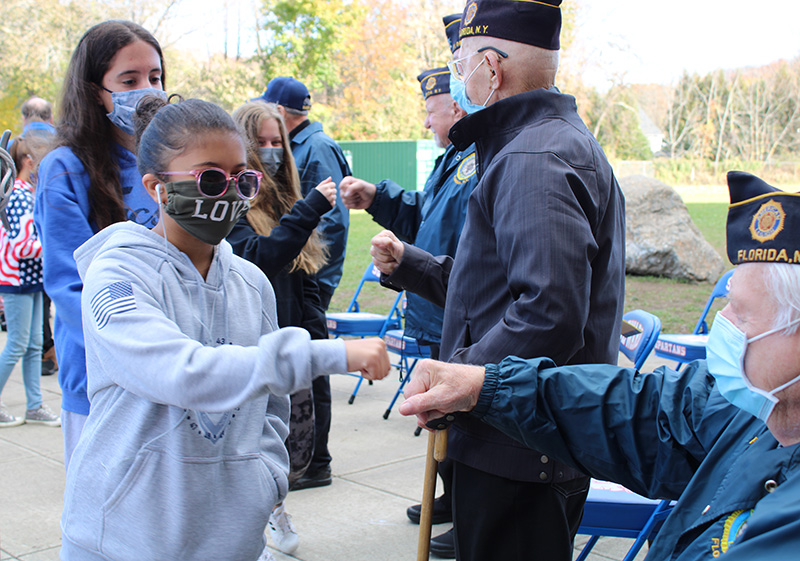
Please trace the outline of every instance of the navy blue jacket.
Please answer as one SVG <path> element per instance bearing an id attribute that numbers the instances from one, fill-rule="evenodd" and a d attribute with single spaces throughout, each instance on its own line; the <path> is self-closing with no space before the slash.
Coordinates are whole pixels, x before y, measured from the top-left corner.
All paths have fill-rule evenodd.
<path id="1" fill-rule="evenodd" d="M 446 302 L 440 357 L 445 361 L 483 365 L 513 355 L 525 358 L 548 356 L 559 364 L 616 363 L 624 295 L 625 251 L 624 198 L 604 153 L 578 116 L 574 98 L 552 90 L 540 89 L 509 97 L 462 119 L 452 127 L 449 137 L 457 149 L 476 143 L 479 183 L 470 196 L 467 217 L 454 260 L 446 257 L 435 259 L 414 247 L 407 247 L 401 264 L 387 280 L 394 285 L 440 300 L 446 286 Z M 450 432 L 448 456 L 476 469 L 513 480 L 545 483 L 573 478 L 579 475 L 555 462 L 543 462 L 540 455 L 483 423 L 467 417 L 455 423 Z"/>
<path id="2" fill-rule="evenodd" d="M 300 177 L 303 197 L 330 175 L 337 188 L 344 176 L 353 175 L 339 145 L 323 132 L 322 125 L 318 122 L 304 121 L 290 133 L 292 153 L 295 159 Z M 335 290 L 342 276 L 349 222 L 349 214 L 337 190 L 337 198 L 335 207 L 323 216 L 319 227 L 328 245 L 330 251 L 328 263 L 318 272 L 317 279 L 321 288 L 331 293 Z"/>
<path id="3" fill-rule="evenodd" d="M 427 180 L 423 191 L 407 191 L 389 179 L 376 183 L 377 191 L 373 202 L 367 210 L 379 224 L 395 233 L 400 239 L 432 254 L 454 257 L 465 218 L 469 196 L 477 183 L 477 175 L 475 171 L 475 149 L 472 145 L 462 151 L 456 150 L 451 144 L 437 159 L 433 170 Z M 407 295 L 407 305 L 404 330 L 406 335 L 429 342 L 440 343 L 444 311 L 441 307 L 410 291 Z"/>
<path id="4" fill-rule="evenodd" d="M 227 238 L 235 254 L 256 264 L 268 277 L 275 293 L 277 318 L 280 327 L 294 326 L 306 329 L 314 339 L 328 339 L 325 315 L 320 302 L 319 289 L 315 275 L 310 275 L 301 270 L 289 272 L 292 262 L 300 253 L 319 222 L 321 216 L 331 208 L 325 196 L 314 189 L 307 197 L 296 202 L 289 213 L 281 217 L 279 224 L 272 229 L 268 236 L 258 235 L 244 216 L 239 220 Z"/>
<path id="5" fill-rule="evenodd" d="M 488 367 L 482 393 L 472 414 L 507 434 L 598 479 L 615 481 L 644 497 L 679 500 L 648 551 L 647 560 L 711 561 L 723 554 L 724 561 L 781 561 L 797 558 L 800 545 L 800 443 L 782 448 L 762 421 L 730 404 L 719 392 L 704 360 L 690 363 L 680 374 L 663 366 L 652 373 L 638 373 L 633 369 L 604 365 L 558 367 L 549 359 L 524 360 L 512 357 Z"/>

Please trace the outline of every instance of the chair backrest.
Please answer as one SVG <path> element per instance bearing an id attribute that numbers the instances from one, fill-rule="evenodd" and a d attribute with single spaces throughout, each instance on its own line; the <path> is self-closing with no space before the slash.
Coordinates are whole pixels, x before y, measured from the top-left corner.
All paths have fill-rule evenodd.
<path id="1" fill-rule="evenodd" d="M 722 297 L 726 297 L 730 289 L 730 280 L 734 270 L 732 269 L 722 275 L 715 285 L 713 290 L 692 333 L 693 334 L 708 334 L 709 332 L 708 326 L 706 320 L 708 314 L 714 301 L 718 298 Z"/>
<path id="2" fill-rule="evenodd" d="M 365 270 L 358 284 L 354 294 L 346 310 L 348 312 L 359 312 L 360 308 L 358 302 L 358 297 L 365 282 L 380 282 L 380 272 L 374 264 L 370 261 Z"/>
<path id="3" fill-rule="evenodd" d="M 661 329 L 661 322 L 658 317 L 641 309 L 637 309 L 624 314 L 623 319 L 638 329 L 641 332 L 627 337 L 620 335 L 620 351 L 634 363 L 634 367 L 638 370 L 642 367 L 644 363 L 653 349 L 659 337 Z"/>

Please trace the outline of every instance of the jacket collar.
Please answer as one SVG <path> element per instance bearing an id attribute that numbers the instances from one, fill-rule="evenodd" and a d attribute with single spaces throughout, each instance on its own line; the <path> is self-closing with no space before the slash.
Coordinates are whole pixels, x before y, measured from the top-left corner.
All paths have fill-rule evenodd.
<path id="1" fill-rule="evenodd" d="M 301 144 L 313 134 L 317 132 L 322 132 L 322 124 L 316 121 L 312 122 L 306 119 L 306 121 L 294 129 L 290 137 L 290 142 L 297 144 Z"/>
<path id="2" fill-rule="evenodd" d="M 548 89 L 538 89 L 515 95 L 497 102 L 476 113 L 464 117 L 451 128 L 449 137 L 454 146 L 459 150 L 465 150 L 471 143 L 490 144 L 493 137 L 502 137 L 515 130 L 526 126 L 548 115 L 563 115 L 576 112 L 576 103 L 574 97 L 560 93 L 556 87 Z"/>

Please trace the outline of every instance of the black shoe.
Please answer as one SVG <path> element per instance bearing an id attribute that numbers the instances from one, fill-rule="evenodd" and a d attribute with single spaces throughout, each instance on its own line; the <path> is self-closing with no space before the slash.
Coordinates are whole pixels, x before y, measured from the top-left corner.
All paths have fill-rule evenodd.
<path id="1" fill-rule="evenodd" d="M 289 490 L 292 491 L 310 488 L 326 486 L 331 485 L 332 481 L 332 476 L 330 467 L 328 466 L 314 473 L 307 473 L 290 485 Z"/>
<path id="2" fill-rule="evenodd" d="M 454 530 L 451 528 L 450 530 L 442 534 L 431 539 L 430 544 L 430 553 L 438 558 L 449 559 L 456 559 L 455 549 Z"/>
<path id="3" fill-rule="evenodd" d="M 432 520 L 432 524 L 439 524 L 452 522 L 452 515 L 451 506 L 448 502 L 444 500 L 444 495 L 434 499 L 433 505 Z M 420 522 L 422 505 L 420 504 L 409 506 L 407 510 L 407 515 L 410 521 L 415 524 L 419 524 Z"/>
<path id="4" fill-rule="evenodd" d="M 53 360 L 43 360 L 42 363 L 42 373 L 41 371 L 42 376 L 47 376 L 52 375 L 58 370 Z"/>

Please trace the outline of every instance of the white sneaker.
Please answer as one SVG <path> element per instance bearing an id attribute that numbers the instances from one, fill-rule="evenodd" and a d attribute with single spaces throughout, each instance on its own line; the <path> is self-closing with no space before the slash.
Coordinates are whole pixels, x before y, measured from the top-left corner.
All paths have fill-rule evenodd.
<path id="1" fill-rule="evenodd" d="M 38 409 L 32 410 L 27 410 L 25 418 L 25 422 L 29 423 L 38 424 L 54 427 L 61 427 L 61 420 L 59 416 L 52 412 L 46 404 L 42 404 Z"/>
<path id="2" fill-rule="evenodd" d="M 274 543 L 276 548 L 287 554 L 291 554 L 299 547 L 299 537 L 291 521 L 291 517 L 286 511 L 283 504 L 281 504 L 274 509 L 270 515 L 268 524 L 270 537 Z"/>
<path id="3" fill-rule="evenodd" d="M 10 413 L 4 404 L 0 403 L 0 428 L 8 427 L 12 427 L 21 425 L 25 422 L 24 419 L 16 417 Z"/>

